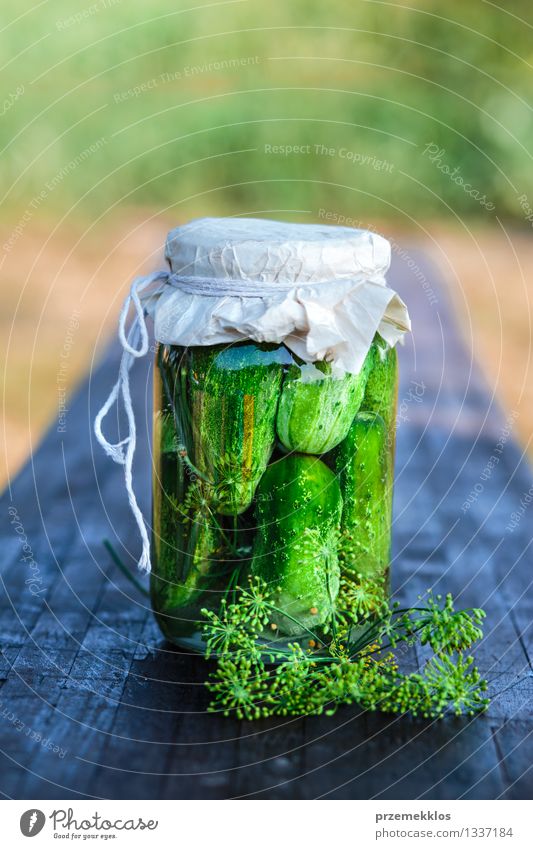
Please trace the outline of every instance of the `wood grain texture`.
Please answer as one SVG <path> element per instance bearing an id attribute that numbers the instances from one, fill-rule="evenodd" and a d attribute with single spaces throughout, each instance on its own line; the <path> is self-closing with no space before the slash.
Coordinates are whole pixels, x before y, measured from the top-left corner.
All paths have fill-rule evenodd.
<path id="1" fill-rule="evenodd" d="M 483 717 L 428 722 L 363 713 L 356 707 L 341 709 L 334 718 L 301 718 L 248 723 L 206 714 L 205 662 L 163 643 L 145 600 L 113 566 L 102 544 L 106 537 L 133 563 L 139 544 L 122 485 L 122 470 L 106 458 L 92 437 L 92 420 L 116 375 L 119 353 L 115 346 L 70 402 L 65 433 L 53 428 L 1 500 L 0 693 L 0 792 L 13 798 L 360 798 L 364 799 L 529 798 L 531 791 L 533 673 L 532 669 L 531 518 L 527 508 L 514 530 L 508 524 L 533 482 L 531 472 L 512 436 L 513 422 L 498 407 L 461 340 L 438 274 L 423 255 L 414 253 L 395 264 L 390 280 L 410 306 L 415 334 L 402 349 L 395 504 L 393 577 L 397 598 L 407 603 L 430 587 L 453 592 L 461 605 L 485 606 L 487 613 L 486 636 L 476 653 L 479 664 L 491 683 L 492 705 Z M 134 367 L 134 400 L 140 430 L 134 480 L 140 503 L 147 512 L 150 500 L 149 411 L 151 403 L 151 363 Z M 30 546 L 36 567 L 22 560 L 21 534 Z M 404 660 L 413 666 L 424 658 L 416 651 Z M 432 296 L 427 298 L 420 275 L 431 283 Z M 498 458 L 487 473 L 490 457 Z M 124 422 L 115 422 L 117 436 Z"/>

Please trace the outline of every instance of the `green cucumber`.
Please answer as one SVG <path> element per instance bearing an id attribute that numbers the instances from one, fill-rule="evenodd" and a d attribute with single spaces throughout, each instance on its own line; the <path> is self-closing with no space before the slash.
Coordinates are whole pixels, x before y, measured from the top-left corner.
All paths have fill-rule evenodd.
<path id="1" fill-rule="evenodd" d="M 254 545 L 251 568 L 252 574 L 262 577 L 273 591 L 277 612 L 272 612 L 273 622 L 283 634 L 294 635 L 324 623 L 329 616 L 339 588 L 339 569 L 337 553 L 338 531 L 342 507 L 342 499 L 338 481 L 332 471 L 318 459 L 309 455 L 293 454 L 272 463 L 265 472 L 258 488 L 256 514 L 258 528 Z"/>
<path id="2" fill-rule="evenodd" d="M 199 600 L 206 589 L 210 588 L 216 580 L 212 573 L 219 574 L 218 553 L 221 545 L 215 524 L 203 509 L 186 509 L 186 498 L 198 484 L 191 481 L 190 472 L 186 467 L 178 450 L 181 443 L 176 429 L 175 418 L 163 389 L 160 370 L 155 369 L 155 380 L 156 414 L 154 418 L 153 439 L 154 448 L 153 489 L 152 556 L 151 588 L 156 613 L 160 616 L 162 631 L 171 633 L 178 625 L 174 620 L 178 608 L 189 607 Z M 180 609 L 179 615 L 179 627 L 183 630 L 189 627 Z"/>
<path id="3" fill-rule="evenodd" d="M 367 357 L 358 375 L 348 373 L 341 377 L 333 376 L 330 364 L 325 362 L 291 366 L 285 377 L 277 415 L 277 431 L 280 441 L 287 450 L 313 454 L 324 454 L 344 439 L 352 421 L 362 403 L 371 359 Z"/>
<path id="4" fill-rule="evenodd" d="M 382 558 L 384 569 L 388 570 L 390 555 L 390 542 L 392 526 L 392 511 L 395 453 L 398 384 L 399 380 L 398 359 L 396 348 L 389 346 L 380 335 L 376 334 L 370 353 L 371 359 L 371 365 L 361 408 L 361 412 L 370 412 L 378 415 L 384 420 L 386 431 L 386 445 L 385 464 L 386 492 L 384 498 L 384 510 L 383 519 L 385 526 L 383 537 L 385 549 Z"/>
<path id="5" fill-rule="evenodd" d="M 287 351 L 277 346 L 262 346 L 246 343 L 225 348 L 221 346 L 188 348 L 184 355 L 187 379 L 193 464 L 212 482 L 218 512 L 224 515 L 237 515 L 245 511 L 251 503 L 258 483 L 269 461 L 275 441 L 275 424 L 278 403 Z"/>
<path id="6" fill-rule="evenodd" d="M 211 517 L 202 512 L 198 512 L 186 520 L 187 530 L 187 542 L 186 549 L 180 558 L 180 566 L 175 579 L 167 588 L 166 600 L 168 608 L 184 608 L 192 605 L 197 602 L 207 589 L 212 589 L 215 582 L 214 574 L 217 577 L 221 570 L 221 565 L 217 555 L 221 545 L 219 535 Z"/>
<path id="7" fill-rule="evenodd" d="M 154 370 L 154 387 L 155 413 L 153 425 L 153 452 L 152 517 L 152 569 L 150 578 L 152 591 L 159 603 L 165 604 L 169 589 L 176 577 L 179 561 L 186 546 L 183 522 L 177 520 L 175 505 L 183 501 L 187 486 L 187 481 L 184 468 L 178 453 L 178 443 L 173 414 L 163 389 L 160 368 Z"/>
<path id="8" fill-rule="evenodd" d="M 377 333 L 369 353 L 370 367 L 363 400 L 361 410 L 376 413 L 382 417 L 385 422 L 392 451 L 394 451 L 394 445 L 396 410 L 396 404 L 398 385 L 398 365 L 396 349 L 388 345 Z"/>
<path id="9" fill-rule="evenodd" d="M 355 418 L 346 438 L 332 453 L 334 463 L 344 500 L 341 523 L 341 538 L 342 568 L 353 574 L 359 574 L 370 577 L 380 577 L 386 575 L 389 566 L 392 513 L 392 470 L 390 465 L 387 427 L 382 417 L 372 412 L 360 412 Z"/>

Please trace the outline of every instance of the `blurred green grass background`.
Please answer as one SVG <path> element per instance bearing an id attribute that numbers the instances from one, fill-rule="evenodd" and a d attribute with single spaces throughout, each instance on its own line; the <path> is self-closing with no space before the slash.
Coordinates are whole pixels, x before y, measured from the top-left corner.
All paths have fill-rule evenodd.
<path id="1" fill-rule="evenodd" d="M 17 96 L 0 123 L 3 171 L 9 194 L 2 209 L 24 211 L 55 178 L 55 187 L 41 202 L 46 211 L 62 208 L 71 215 L 96 215 L 115 203 L 179 207 L 182 218 L 199 208 L 235 212 L 260 209 L 303 209 L 316 214 L 327 194 L 329 208 L 339 213 L 419 219 L 421 215 L 523 218 L 518 196 L 533 195 L 531 81 L 533 33 L 530 1 L 516 0 L 500 8 L 490 2 L 387 2 L 295 0 L 290 3 L 227 2 L 199 4 L 128 0 L 61 0 L 29 4 L 4 0 L 1 45 L 5 97 Z M 441 160 L 496 206 L 492 214 L 441 171 L 423 150 L 430 143 L 445 151 Z M 310 153 L 265 154 L 265 145 L 310 145 Z M 314 145 L 335 149 L 334 155 L 316 154 Z M 344 149 L 361 157 L 355 164 L 340 153 Z M 366 156 L 387 163 L 382 167 L 360 161 Z"/>
<path id="2" fill-rule="evenodd" d="M 533 245 L 528 205 L 533 206 L 532 138 L 533 12 L 530 0 L 512 0 L 500 6 L 490 0 L 398 0 L 291 1 L 205 0 L 3 0 L 0 24 L 1 97 L 0 102 L 0 336 L 6 345 L 0 355 L 3 376 L 5 453 L 0 460 L 0 481 L 22 464 L 45 426 L 57 417 L 60 355 L 74 313 L 80 317 L 68 361 L 67 389 L 71 390 L 113 333 L 120 303 L 135 273 L 157 266 L 166 230 L 187 219 L 208 214 L 253 215 L 306 221 L 347 219 L 347 224 L 374 227 L 401 246 L 415 244 L 432 253 L 448 279 L 467 341 L 508 409 L 521 410 L 517 430 L 528 444 L 533 430 L 533 382 L 530 378 Z"/>

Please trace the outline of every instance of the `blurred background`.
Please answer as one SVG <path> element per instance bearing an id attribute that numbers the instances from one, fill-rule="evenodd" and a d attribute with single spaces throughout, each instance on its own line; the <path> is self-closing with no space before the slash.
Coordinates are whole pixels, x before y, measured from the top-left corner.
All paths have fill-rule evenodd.
<path id="1" fill-rule="evenodd" d="M 382 2 L 378 0 L 294 0 L 290 3 L 232 0 L 208 3 L 125 0 L 4 0 L 1 28 L 2 95 L 0 129 L 1 168 L 0 313 L 5 448 L 0 457 L 0 481 L 4 485 L 26 459 L 45 428 L 68 406 L 68 395 L 101 354 L 114 330 L 118 311 L 133 275 L 158 266 L 166 231 L 184 220 L 205 215 L 248 215 L 372 227 L 387 236 L 404 262 L 419 247 L 429 251 L 445 279 L 467 342 L 504 407 L 517 413 L 516 431 L 528 451 L 533 420 L 530 308 L 533 252 L 533 9 L 527 0 L 454 2 Z"/>

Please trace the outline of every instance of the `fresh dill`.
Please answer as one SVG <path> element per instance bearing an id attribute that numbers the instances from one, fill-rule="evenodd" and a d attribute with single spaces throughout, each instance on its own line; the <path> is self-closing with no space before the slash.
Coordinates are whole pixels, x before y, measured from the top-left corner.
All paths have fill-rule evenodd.
<path id="1" fill-rule="evenodd" d="M 217 668 L 206 683 L 212 697 L 209 710 L 250 720 L 273 716 L 323 714 L 332 715 L 340 705 L 356 703 L 363 709 L 431 718 L 441 717 L 448 712 L 471 715 L 486 708 L 488 701 L 486 694 L 487 685 L 467 651 L 482 635 L 481 625 L 485 615 L 481 609 L 455 610 L 451 596 L 429 596 L 416 607 L 403 609 L 384 600 L 383 588 L 376 582 L 358 575 L 356 581 L 346 578 L 328 626 L 315 631 L 302 627 L 305 639 L 289 643 L 280 637 L 275 620 L 280 612 L 273 602 L 273 594 L 262 579 L 250 578 L 247 586 L 236 589 L 232 604 L 225 598 L 217 611 L 203 609 L 206 656 L 216 658 Z M 419 673 L 405 673 L 400 670 L 396 650 L 401 643 L 411 644 L 416 640 L 431 649 L 432 655 Z"/>

